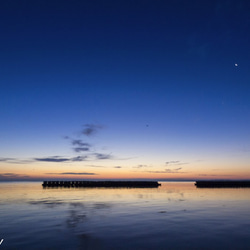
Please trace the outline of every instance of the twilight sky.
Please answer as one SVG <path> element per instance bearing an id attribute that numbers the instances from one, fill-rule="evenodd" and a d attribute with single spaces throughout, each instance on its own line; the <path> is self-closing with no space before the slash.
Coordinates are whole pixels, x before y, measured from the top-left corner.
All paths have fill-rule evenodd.
<path id="1" fill-rule="evenodd" d="M 1 1 L 0 8 L 0 51 L 0 180 L 33 179 L 98 179 L 127 178 L 188 180 L 203 179 L 250 179 L 250 4 L 249 0 L 170 0 L 166 1 L 152 0 L 85 0 L 56 0 L 30 0 L 24 1 Z"/>

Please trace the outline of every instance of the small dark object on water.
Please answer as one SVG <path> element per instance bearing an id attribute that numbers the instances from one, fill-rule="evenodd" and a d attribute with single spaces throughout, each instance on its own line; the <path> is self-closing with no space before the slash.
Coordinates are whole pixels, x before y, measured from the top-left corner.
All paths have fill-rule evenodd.
<path id="1" fill-rule="evenodd" d="M 250 188 L 250 181 L 196 181 L 195 185 L 196 185 L 197 188 Z"/>
<path id="2" fill-rule="evenodd" d="M 44 188 L 51 187 L 77 187 L 75 188 L 82 187 L 116 187 L 135 188 L 155 188 L 161 185 L 157 182 L 153 181 L 44 181 L 42 185 Z"/>

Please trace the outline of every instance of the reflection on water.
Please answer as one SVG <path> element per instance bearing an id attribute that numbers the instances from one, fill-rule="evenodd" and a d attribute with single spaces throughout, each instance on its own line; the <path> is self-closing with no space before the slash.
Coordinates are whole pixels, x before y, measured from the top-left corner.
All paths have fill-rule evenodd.
<path id="1" fill-rule="evenodd" d="M 134 189 L 124 188 L 115 188 L 43 189 L 40 182 L 32 182 L 0 183 L 1 198 L 0 203 L 0 240 L 4 239 L 0 249 L 53 249 L 61 247 L 63 249 L 222 249 L 250 249 L 250 188 L 242 189 L 197 189 L 193 183 L 183 182 L 165 182 L 158 188 L 138 188 Z"/>

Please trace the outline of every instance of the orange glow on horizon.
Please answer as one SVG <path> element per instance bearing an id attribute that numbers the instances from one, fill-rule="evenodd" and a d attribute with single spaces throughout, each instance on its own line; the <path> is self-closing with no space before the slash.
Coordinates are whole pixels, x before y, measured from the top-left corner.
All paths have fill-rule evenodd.
<path id="1" fill-rule="evenodd" d="M 27 173 L 27 174 L 23 173 L 19 175 L 4 175 L 4 173 L 0 173 L 0 176 L 4 176 L 7 178 L 3 178 L 1 180 L 51 180 L 55 179 L 60 180 L 82 180 L 87 179 L 91 180 L 114 179 L 143 179 L 162 180 L 166 179 L 167 180 L 189 180 L 224 179 L 232 180 L 239 179 L 241 180 L 246 179 L 250 179 L 250 174 L 247 175 L 243 173 L 239 174 L 228 174 L 218 173 L 216 176 L 212 174 L 211 175 L 207 174 L 159 174 L 143 173 L 145 174 L 140 173 L 128 172 L 121 173 L 113 172 L 107 173 L 102 173 L 94 175 L 88 175 L 66 174 L 50 174 L 52 175 L 44 174 L 36 174 L 32 175 Z"/>
<path id="2" fill-rule="evenodd" d="M 141 179 L 164 180 L 184 180 L 229 179 L 227 180 L 234 179 L 250 179 L 250 172 L 247 167 L 238 167 L 237 169 L 232 167 L 208 165 L 203 165 L 192 167 L 187 166 L 181 170 L 175 171 L 164 172 L 166 167 L 138 168 L 134 168 L 129 166 L 119 167 L 114 167 L 104 166 L 100 167 L 86 166 L 71 166 L 64 164 L 39 164 L 35 165 L 31 164 L 12 164 L 1 164 L 0 180 L 51 180 L 55 179 L 60 180 L 82 180 L 87 179 L 91 180 L 114 179 Z M 119 166 L 119 164 L 111 164 L 115 166 Z"/>

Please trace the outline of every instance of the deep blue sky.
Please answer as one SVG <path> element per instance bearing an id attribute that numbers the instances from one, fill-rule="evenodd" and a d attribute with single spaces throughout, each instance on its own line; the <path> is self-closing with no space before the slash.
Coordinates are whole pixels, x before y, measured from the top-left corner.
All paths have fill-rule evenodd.
<path id="1" fill-rule="evenodd" d="M 31 178 L 50 173 L 81 173 L 82 178 L 90 172 L 99 178 L 111 178 L 110 172 L 116 177 L 155 178 L 197 178 L 201 177 L 216 178 L 240 178 L 244 176 L 250 179 L 250 134 L 249 130 L 250 120 L 250 2 L 246 0 L 220 0 L 188 1 L 183 0 L 159 1 L 2 1 L 0 5 L 1 38 L 0 43 L 0 114 L 1 118 L 0 129 L 0 178 L 21 177 L 25 175 Z M 76 139 L 92 145 L 88 151 L 79 153 L 72 150 L 73 143 Z M 99 132 L 92 135 L 80 134 L 88 127 Z M 73 157 L 89 155 L 87 160 L 72 161 Z M 98 157 L 99 153 L 108 157 Z M 70 159 L 64 162 L 57 159 Z"/>

